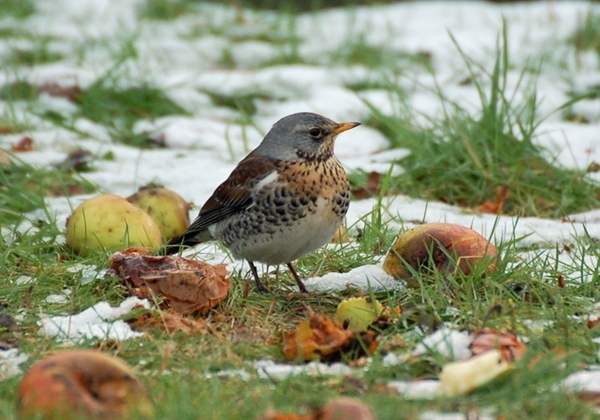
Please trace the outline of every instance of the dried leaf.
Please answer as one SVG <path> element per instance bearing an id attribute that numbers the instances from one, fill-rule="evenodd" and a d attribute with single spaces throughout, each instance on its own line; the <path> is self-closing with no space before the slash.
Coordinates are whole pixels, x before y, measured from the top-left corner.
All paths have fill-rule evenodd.
<path id="1" fill-rule="evenodd" d="M 477 207 L 476 206 L 476 210 L 485 213 L 497 214 L 501 214 L 505 203 L 510 197 L 509 186 L 506 184 L 496 187 L 495 192 L 495 197 L 491 200 L 486 201 Z"/>
<path id="2" fill-rule="evenodd" d="M 596 326 L 600 324 L 600 318 L 593 320 L 588 320 L 586 324 L 589 329 L 592 329 L 596 327 Z"/>
<path id="3" fill-rule="evenodd" d="M 353 196 L 357 199 L 364 199 L 369 198 L 380 195 L 380 182 L 381 174 L 375 171 L 371 171 L 368 176 L 364 186 L 352 189 Z"/>
<path id="4" fill-rule="evenodd" d="M 474 338 L 470 346 L 473 357 L 494 349 L 498 349 L 501 355 L 501 360 L 504 362 L 513 362 L 522 358 L 526 352 L 526 348 L 525 344 L 521 342 L 515 334 L 506 332 L 502 332 L 491 330 L 482 330 L 474 333 Z"/>
<path id="5" fill-rule="evenodd" d="M 33 150 L 33 141 L 32 137 L 24 136 L 15 144 L 11 145 L 11 150 L 15 152 L 28 152 Z"/>
<path id="6" fill-rule="evenodd" d="M 12 164 L 12 161 L 10 157 L 7 153 L 0 151 L 0 166 L 5 165 L 7 166 Z M 2 134 L 1 131 L 0 134 Z"/>
<path id="7" fill-rule="evenodd" d="M 93 156 L 91 152 L 87 150 L 83 149 L 78 149 L 74 151 L 69 153 L 67 157 L 63 161 L 56 164 L 54 166 L 61 169 L 78 171 L 84 171 L 89 169 L 89 164 L 93 161 Z"/>
<path id="8" fill-rule="evenodd" d="M 330 241 L 330 243 L 348 243 L 350 240 L 347 232 L 347 228 L 343 225 L 341 225 L 338 229 L 334 235 L 334 236 Z"/>
<path id="9" fill-rule="evenodd" d="M 147 312 L 138 317 L 128 321 L 132 328 L 136 330 L 147 331 L 156 329 L 160 329 L 170 334 L 181 332 L 192 334 L 205 334 L 209 332 L 206 322 L 202 319 L 195 320 L 193 319 L 185 318 L 175 314 L 163 313 Z"/>
<path id="10" fill-rule="evenodd" d="M 283 352 L 286 358 L 291 359 L 301 359 L 305 361 L 313 360 L 317 356 L 323 360 L 330 360 L 340 356 L 342 353 L 347 352 L 355 348 L 357 344 L 363 343 L 368 353 L 374 353 L 378 346 L 378 340 L 375 332 L 371 330 L 359 333 L 344 328 L 339 322 L 329 319 L 323 315 L 311 314 L 310 318 L 299 323 L 295 331 L 290 332 L 285 335 L 283 341 Z M 363 354 L 356 354 L 357 358 Z"/>
<path id="11" fill-rule="evenodd" d="M 202 314 L 206 313 L 227 297 L 231 286 L 226 265 L 222 264 L 214 266 L 201 261 L 192 260 L 175 256 L 149 256 L 139 252 L 139 248 L 134 248 L 113 254 L 109 262 L 111 273 L 123 278 L 126 285 L 134 295 L 143 298 L 150 298 L 154 295 L 160 295 L 172 311 L 178 314 L 189 314 L 197 311 Z"/>
<path id="12" fill-rule="evenodd" d="M 82 92 L 81 88 L 77 85 L 68 86 L 64 86 L 57 83 L 46 83 L 41 85 L 37 88 L 39 93 L 44 93 L 50 96 L 55 97 L 61 97 L 66 99 L 70 101 L 75 101 Z"/>

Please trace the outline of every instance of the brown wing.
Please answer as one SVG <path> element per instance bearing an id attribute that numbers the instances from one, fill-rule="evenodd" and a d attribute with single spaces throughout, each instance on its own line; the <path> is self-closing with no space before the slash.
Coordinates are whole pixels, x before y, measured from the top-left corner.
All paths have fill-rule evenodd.
<path id="1" fill-rule="evenodd" d="M 215 191 L 202 207 L 197 217 L 182 236 L 172 239 L 167 245 L 169 254 L 178 251 L 171 246 L 187 245 L 191 246 L 210 238 L 205 231 L 209 226 L 225 219 L 231 215 L 244 210 L 252 205 L 253 201 L 251 188 L 260 180 L 277 169 L 273 162 L 264 157 L 251 153 L 242 160 L 229 176 Z"/>

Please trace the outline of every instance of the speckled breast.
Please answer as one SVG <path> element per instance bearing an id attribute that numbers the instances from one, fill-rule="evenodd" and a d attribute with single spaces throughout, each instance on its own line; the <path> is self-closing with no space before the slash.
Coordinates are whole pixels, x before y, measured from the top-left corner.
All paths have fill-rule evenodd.
<path id="1" fill-rule="evenodd" d="M 302 162 L 281 162 L 278 166 L 278 176 L 274 181 L 264 185 L 255 193 L 252 204 L 244 211 L 226 221 L 218 223 L 214 230 L 215 237 L 223 242 L 231 251 L 234 257 L 272 264 L 278 264 L 290 262 L 321 247 L 331 239 L 342 222 L 350 204 L 350 192 L 348 178 L 341 164 L 334 156 L 324 161 Z"/>

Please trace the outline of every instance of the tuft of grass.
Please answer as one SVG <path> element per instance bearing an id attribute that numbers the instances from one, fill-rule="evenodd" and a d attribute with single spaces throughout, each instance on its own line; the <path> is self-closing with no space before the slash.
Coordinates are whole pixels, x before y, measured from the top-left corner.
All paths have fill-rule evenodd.
<path id="1" fill-rule="evenodd" d="M 600 56 L 600 14 L 589 10 L 580 28 L 571 36 L 570 41 L 573 44 L 577 51 L 588 51 L 592 50 L 597 52 Z"/>
<path id="2" fill-rule="evenodd" d="M 12 155 L 13 164 L 0 165 L 0 220 L 4 223 L 16 223 L 23 220 L 24 214 L 31 211 L 44 208 L 44 198 L 48 196 L 68 196 L 93 192 L 97 190 L 96 186 L 71 171 L 57 168 L 39 168 L 20 161 Z"/>
<path id="3" fill-rule="evenodd" d="M 21 101 L 31 101 L 35 100 L 39 96 L 39 92 L 37 88 L 28 82 L 21 80 L 19 80 L 13 83 L 4 85 L 0 87 L 0 99 L 4 100 L 8 102 Z"/>
<path id="4" fill-rule="evenodd" d="M 49 47 L 49 40 L 42 40 L 40 41 L 36 41 L 32 47 L 28 48 L 13 48 L 3 61 L 4 66 L 32 66 L 40 64 L 45 64 L 55 62 L 60 60 L 64 57 L 61 54 L 51 51 Z"/>
<path id="5" fill-rule="evenodd" d="M 439 91 L 439 96 L 445 113 L 440 119 L 429 118 L 428 126 L 419 126 L 406 108 L 403 115 L 389 116 L 370 105 L 372 115 L 370 124 L 381 130 L 395 147 L 409 148 L 411 153 L 398 163 L 406 170 L 392 181 L 392 189 L 420 198 L 436 200 L 467 207 L 474 207 L 495 199 L 497 188 L 508 184 L 510 198 L 504 204 L 502 211 L 511 215 L 559 217 L 575 212 L 585 211 L 600 205 L 600 185 L 589 178 L 584 170 L 566 169 L 547 159 L 547 152 L 533 141 L 537 127 L 535 90 L 519 106 L 507 91 L 507 79 L 510 66 L 505 30 L 502 45 L 498 50 L 494 70 L 482 80 L 475 72 L 474 65 L 459 48 L 479 95 L 481 110 L 475 117 L 459 103 L 450 101 Z M 396 95 L 401 99 L 403 93 Z"/>
<path id="6" fill-rule="evenodd" d="M 146 0 L 140 8 L 139 14 L 142 18 L 158 20 L 165 20 L 167 21 L 175 19 L 190 12 L 193 5 L 198 3 L 191 0 Z"/>
<path id="7" fill-rule="evenodd" d="M 19 19 L 24 19 L 28 17 L 35 12 L 34 0 L 0 0 L 0 16 L 10 16 Z"/>
<path id="8" fill-rule="evenodd" d="M 426 53 L 409 53 L 393 50 L 382 46 L 372 45 L 367 42 L 364 36 L 361 35 L 343 45 L 340 49 L 333 53 L 331 59 L 333 63 L 346 64 L 361 64 L 372 69 L 384 69 L 397 73 L 407 68 L 420 67 L 429 72 L 434 72 L 433 65 L 430 54 Z"/>
<path id="9" fill-rule="evenodd" d="M 185 110 L 174 102 L 159 88 L 143 83 L 136 87 L 122 88 L 104 80 L 99 80 L 83 91 L 77 96 L 76 101 L 80 107 L 78 115 L 109 127 L 112 134 L 116 141 L 137 146 L 148 146 L 147 135 L 136 135 L 132 130 L 134 125 L 138 120 L 156 118 L 168 115 L 181 114 L 188 114 Z"/>

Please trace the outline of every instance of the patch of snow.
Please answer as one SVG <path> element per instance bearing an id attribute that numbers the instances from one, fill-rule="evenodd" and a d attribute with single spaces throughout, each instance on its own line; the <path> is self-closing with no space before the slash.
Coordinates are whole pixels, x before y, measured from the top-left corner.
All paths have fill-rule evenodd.
<path id="1" fill-rule="evenodd" d="M 280 364 L 270 360 L 260 360 L 254 363 L 259 378 L 275 380 L 282 380 L 291 376 L 302 375 L 314 376 L 331 375 L 335 376 L 356 375 L 358 370 L 353 369 L 347 365 L 340 363 L 327 364 L 316 362 L 312 362 L 302 365 Z"/>
<path id="2" fill-rule="evenodd" d="M 126 322 L 117 319 L 132 311 L 135 306 L 150 307 L 147 300 L 134 297 L 129 297 L 117 307 L 112 307 L 108 302 L 102 301 L 78 314 L 61 316 L 51 316 L 43 315 L 38 323 L 40 327 L 39 334 L 54 337 L 59 341 L 74 342 L 95 338 L 106 340 L 111 339 L 120 341 L 143 336 L 143 333 L 133 331 Z"/>
<path id="3" fill-rule="evenodd" d="M 418 344 L 412 354 L 416 356 L 425 354 L 432 351 L 438 353 L 447 358 L 451 358 L 455 360 L 467 360 L 473 356 L 469 347 L 473 339 L 472 335 L 468 332 L 455 330 L 447 328 L 442 328 L 427 336 Z"/>
<path id="4" fill-rule="evenodd" d="M 0 350 L 0 381 L 2 381 L 17 375 L 21 373 L 20 365 L 28 360 L 28 355 L 24 353 L 19 352 L 19 350 L 15 348 L 11 349 L 5 350 Z"/>
<path id="5" fill-rule="evenodd" d="M 303 281 L 308 291 L 324 292 L 328 292 L 344 290 L 350 287 L 367 291 L 370 290 L 376 291 L 385 290 L 401 290 L 405 288 L 405 283 L 395 279 L 384 271 L 381 265 L 365 265 L 353 269 L 346 273 L 328 273 L 320 277 L 315 277 L 309 278 Z"/>

